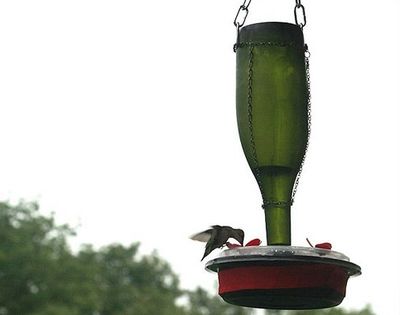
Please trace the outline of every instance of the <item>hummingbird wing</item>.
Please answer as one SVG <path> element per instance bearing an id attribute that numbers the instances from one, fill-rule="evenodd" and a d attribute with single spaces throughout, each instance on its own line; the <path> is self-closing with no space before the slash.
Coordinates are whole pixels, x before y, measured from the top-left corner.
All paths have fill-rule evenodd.
<path id="1" fill-rule="evenodd" d="M 222 227 L 218 225 L 213 225 L 212 228 L 196 234 L 190 237 L 193 240 L 195 240 L 208 243 L 206 245 L 206 246 L 204 254 L 201 260 L 202 260 L 208 255 L 215 249 L 222 246 L 226 241 L 227 239 L 225 240 L 221 239 L 221 233 Z M 224 234 L 222 238 L 225 238 Z"/>
<path id="2" fill-rule="evenodd" d="M 221 233 L 221 227 L 219 226 L 213 226 L 213 228 L 211 231 L 211 236 L 208 242 L 207 242 L 204 254 L 201 260 L 201 261 L 215 249 L 219 247 L 221 247 L 220 235 Z"/>
<path id="3" fill-rule="evenodd" d="M 202 232 L 195 234 L 190 237 L 190 239 L 202 242 L 208 242 L 210 239 L 212 235 L 213 231 L 213 229 L 209 229 Z"/>

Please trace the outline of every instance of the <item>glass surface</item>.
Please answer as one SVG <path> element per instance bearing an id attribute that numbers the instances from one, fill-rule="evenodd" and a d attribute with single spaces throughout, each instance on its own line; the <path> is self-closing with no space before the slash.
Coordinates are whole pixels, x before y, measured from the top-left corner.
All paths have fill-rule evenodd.
<path id="1" fill-rule="evenodd" d="M 275 22 L 249 25 L 241 29 L 237 54 L 237 85 L 236 90 L 237 116 L 240 138 L 246 158 L 259 186 L 262 197 L 265 213 L 268 245 L 291 245 L 290 213 L 292 198 L 292 190 L 304 156 L 308 137 L 308 93 L 305 68 L 303 35 L 301 29 L 297 26 L 292 24 Z"/>

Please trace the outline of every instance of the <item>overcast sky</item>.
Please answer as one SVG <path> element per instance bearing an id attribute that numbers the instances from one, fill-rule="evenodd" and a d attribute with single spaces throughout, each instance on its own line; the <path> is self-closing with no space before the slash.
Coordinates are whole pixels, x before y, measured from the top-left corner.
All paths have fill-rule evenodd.
<path id="1" fill-rule="evenodd" d="M 21 198 L 39 201 L 44 214 L 55 211 L 58 222 L 79 226 L 78 235 L 73 244 L 90 243 L 100 246 L 115 242 L 127 244 L 140 240 L 143 254 L 155 249 L 171 263 L 186 289 L 201 285 L 214 291 L 216 275 L 204 272 L 204 264 L 199 262 L 204 245 L 188 240 L 188 236 L 217 223 L 245 229 L 247 241 L 257 236 L 265 241 L 264 220 L 258 188 L 244 157 L 237 132 L 235 106 L 235 55 L 232 51 L 235 34 L 233 20 L 241 0 L 198 1 L 179 0 L 113 1 L 67 0 L 69 1 L 0 1 L 0 199 L 16 201 Z M 400 158 L 400 2 L 396 0 L 366 1 L 329 1 L 303 0 L 307 15 L 305 37 L 311 51 L 312 131 L 310 146 L 292 213 L 292 245 L 307 246 L 306 236 L 315 243 L 328 241 L 362 267 L 363 275 L 349 281 L 347 296 L 341 306 L 358 309 L 370 302 L 378 315 L 400 314 L 399 194 Z M 293 21 L 294 1 L 269 1 L 253 0 L 247 24 L 262 21 Z"/>

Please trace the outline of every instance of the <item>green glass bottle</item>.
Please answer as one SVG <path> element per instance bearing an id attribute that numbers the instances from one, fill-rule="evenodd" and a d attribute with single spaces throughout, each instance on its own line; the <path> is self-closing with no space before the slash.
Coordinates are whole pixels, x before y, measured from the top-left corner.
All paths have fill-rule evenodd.
<path id="1" fill-rule="evenodd" d="M 268 22 L 249 25 L 240 30 L 237 46 L 237 79 L 236 96 L 238 125 L 241 143 L 247 160 L 259 186 L 262 197 L 265 214 L 268 245 L 291 245 L 291 232 L 290 215 L 292 200 L 292 193 L 306 150 L 308 138 L 308 87 L 306 78 L 305 55 L 303 33 L 299 26 L 293 24 L 277 22 Z"/>

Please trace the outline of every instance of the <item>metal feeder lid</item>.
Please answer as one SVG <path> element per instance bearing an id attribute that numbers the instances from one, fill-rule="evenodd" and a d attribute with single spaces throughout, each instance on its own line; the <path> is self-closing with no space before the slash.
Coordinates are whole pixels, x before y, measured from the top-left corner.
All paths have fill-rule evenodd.
<path id="1" fill-rule="evenodd" d="M 284 262 L 308 262 L 325 263 L 339 265 L 344 267 L 348 270 L 349 276 L 356 276 L 361 274 L 361 269 L 358 265 L 351 263 L 349 257 L 339 252 L 331 250 L 310 247 L 290 246 L 250 246 L 246 247 L 236 247 L 238 248 L 224 250 L 219 256 L 220 257 L 211 260 L 206 263 L 206 269 L 217 273 L 220 268 L 253 264 L 264 264 Z"/>

